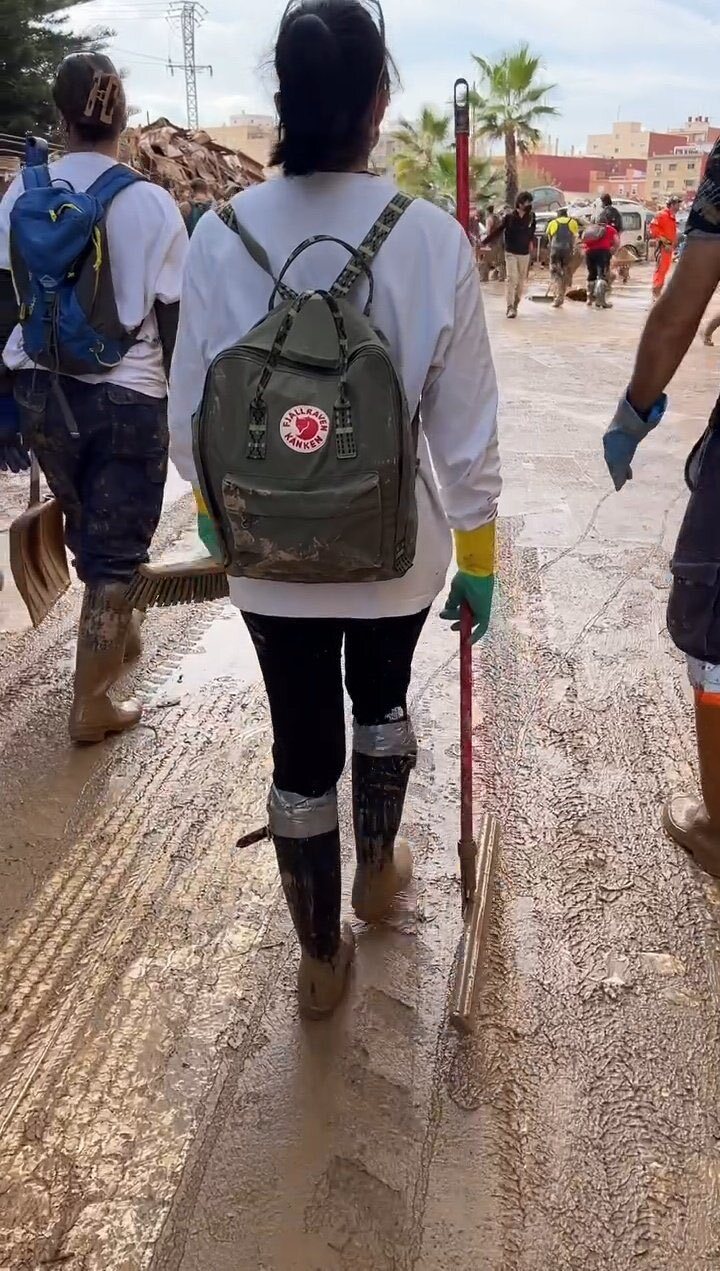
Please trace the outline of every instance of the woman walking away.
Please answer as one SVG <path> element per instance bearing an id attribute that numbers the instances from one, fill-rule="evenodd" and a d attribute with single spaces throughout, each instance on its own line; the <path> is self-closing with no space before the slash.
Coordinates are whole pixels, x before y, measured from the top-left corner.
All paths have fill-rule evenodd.
<path id="1" fill-rule="evenodd" d="M 127 111 L 121 80 L 107 56 L 80 53 L 65 59 L 58 72 L 52 94 L 67 134 L 67 154 L 48 166 L 27 167 L 13 182 L 0 205 L 0 294 L 14 306 L 19 320 L 6 344 L 3 360 L 12 373 L 24 445 L 33 450 L 65 517 L 66 539 L 85 590 L 80 620 L 70 735 L 76 742 L 93 742 L 137 724 L 142 710 L 136 703 L 113 704 L 108 694 L 124 660 L 140 652 L 139 631 L 124 595 L 137 566 L 144 561 L 160 515 L 167 460 L 167 370 L 172 352 L 187 238 L 182 218 L 170 195 L 117 161 Z M 18 296 L 12 290 L 10 264 Z"/>
<path id="2" fill-rule="evenodd" d="M 396 840 L 417 745 L 406 702 L 414 653 L 431 605 L 445 583 L 451 544 L 448 522 L 456 530 L 458 569 L 444 616 L 457 622 L 463 600 L 471 605 L 476 638 L 488 629 L 493 588 L 495 519 L 500 482 L 496 426 L 496 384 L 472 248 L 456 222 L 437 207 L 410 200 L 366 170 L 389 99 L 389 62 L 381 13 L 353 0 L 300 0 L 285 11 L 275 51 L 281 136 L 274 157 L 284 176 L 236 195 L 229 207 L 203 217 L 191 241 L 170 390 L 171 453 L 182 475 L 202 486 L 201 529 L 215 528 L 229 573 L 232 599 L 242 612 L 257 652 L 272 716 L 274 772 L 268 810 L 283 886 L 302 950 L 298 982 L 300 1010 L 309 1019 L 330 1013 L 342 996 L 355 947 L 350 927 L 341 925 L 340 847 L 336 786 L 346 763 L 342 663 L 354 715 L 352 773 L 357 866 L 352 896 L 355 914 L 369 923 L 383 919 L 412 872 L 410 853 Z M 197 467 L 193 457 L 191 420 L 195 413 Z"/>

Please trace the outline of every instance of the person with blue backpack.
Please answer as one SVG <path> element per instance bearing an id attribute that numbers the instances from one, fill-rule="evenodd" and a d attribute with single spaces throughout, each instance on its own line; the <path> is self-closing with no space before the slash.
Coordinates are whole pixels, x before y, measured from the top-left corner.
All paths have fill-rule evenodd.
<path id="1" fill-rule="evenodd" d="M 174 344 L 187 237 L 182 218 L 170 194 L 118 161 L 120 137 L 128 114 L 122 82 L 112 62 L 102 54 L 88 53 L 69 56 L 59 68 L 52 92 L 66 134 L 67 151 L 59 160 L 25 166 L 0 203 L 0 312 L 14 307 L 15 324 L 3 350 L 4 365 L 12 376 L 22 438 L 0 432 L 0 466 L 26 462 L 26 450 L 32 449 L 64 514 L 66 540 L 85 590 L 79 627 L 70 735 L 75 742 L 95 742 L 137 724 L 142 710 L 136 702 L 114 703 L 108 694 L 126 659 L 140 652 L 139 626 L 125 594 L 138 565 L 146 561 L 161 509 L 168 454 L 167 377 Z"/>
<path id="2" fill-rule="evenodd" d="M 445 585 L 454 529 L 458 566 L 442 616 L 456 625 L 464 603 L 470 606 L 476 640 L 488 630 L 494 586 L 495 524 L 501 482 L 497 435 L 497 387 L 472 246 L 458 223 L 442 209 L 405 194 L 367 170 L 389 100 L 391 65 L 380 6 L 355 0 L 300 0 L 287 6 L 275 48 L 281 137 L 273 158 L 282 175 L 237 195 L 199 221 L 190 243 L 170 390 L 171 453 L 179 472 L 196 487 L 202 536 L 226 565 L 232 602 L 240 609 L 255 647 L 269 700 L 274 740 L 269 820 L 283 887 L 301 948 L 297 995 L 302 1016 L 314 1020 L 330 1013 L 342 998 L 354 952 L 352 930 L 341 922 L 341 850 L 336 787 L 346 763 L 343 675 L 353 709 L 352 782 L 356 867 L 351 899 L 356 917 L 373 924 L 387 917 L 413 869 L 409 846 L 397 835 L 418 746 L 407 702 L 414 652 L 433 603 Z"/>

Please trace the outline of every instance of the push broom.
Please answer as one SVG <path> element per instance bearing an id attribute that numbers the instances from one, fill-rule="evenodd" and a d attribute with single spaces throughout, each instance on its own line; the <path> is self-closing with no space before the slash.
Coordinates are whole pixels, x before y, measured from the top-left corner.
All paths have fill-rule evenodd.
<path id="1" fill-rule="evenodd" d="M 500 842 L 500 825 L 496 817 L 486 812 L 479 820 L 477 837 L 474 828 L 473 797 L 473 705 L 472 614 L 466 603 L 461 610 L 460 635 L 460 697 L 461 817 L 459 850 L 464 931 L 460 957 L 457 964 L 450 1005 L 450 1019 L 454 1026 L 465 1033 L 473 1031 L 474 1010 L 480 979 L 480 968 L 490 908 L 494 870 Z M 469 229 L 470 211 L 469 171 L 470 91 L 466 79 L 456 81 L 454 93 L 457 190 L 456 207 L 457 219 L 467 233 Z"/>

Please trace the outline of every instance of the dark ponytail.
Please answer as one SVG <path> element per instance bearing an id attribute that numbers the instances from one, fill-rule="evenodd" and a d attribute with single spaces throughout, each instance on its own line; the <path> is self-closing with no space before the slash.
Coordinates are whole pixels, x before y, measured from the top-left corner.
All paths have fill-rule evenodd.
<path id="1" fill-rule="evenodd" d="M 97 53 L 79 53 L 67 57 L 59 67 L 53 87 L 53 99 L 60 115 L 66 125 L 72 126 L 82 139 L 89 144 L 115 139 L 120 136 L 127 123 L 127 106 L 122 80 L 114 65 L 107 56 Z"/>
<path id="2" fill-rule="evenodd" d="M 300 0 L 289 5 L 281 24 L 275 52 L 275 66 L 279 83 L 280 136 L 272 157 L 272 163 L 281 166 L 287 176 L 303 176 L 317 171 L 342 170 L 367 157 L 371 147 L 374 110 L 379 92 L 390 88 L 390 59 L 386 48 L 382 12 L 377 6 L 378 23 L 359 0 Z"/>

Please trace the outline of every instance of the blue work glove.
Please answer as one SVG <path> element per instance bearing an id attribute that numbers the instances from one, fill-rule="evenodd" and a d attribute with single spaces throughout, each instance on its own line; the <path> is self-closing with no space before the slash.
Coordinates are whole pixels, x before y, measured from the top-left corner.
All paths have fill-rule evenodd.
<path id="1" fill-rule="evenodd" d="M 30 466 L 30 458 L 23 444 L 20 432 L 20 419 L 18 407 L 12 395 L 1 395 L 0 400 L 0 471 L 9 471 L 16 473 L 27 470 Z"/>
<path id="2" fill-rule="evenodd" d="M 632 406 L 626 393 L 621 399 L 612 421 L 603 438 L 604 457 L 616 490 L 620 491 L 628 480 L 632 479 L 633 475 L 631 465 L 638 445 L 662 420 L 668 405 L 667 395 L 663 393 L 644 418 Z"/>
<path id="3" fill-rule="evenodd" d="M 466 602 L 472 612 L 473 620 L 472 644 L 474 644 L 486 634 L 490 621 L 495 581 L 495 521 L 471 531 L 455 531 L 456 553 L 458 566 L 441 618 L 453 622 L 453 630 L 459 630 L 462 605 Z"/>

